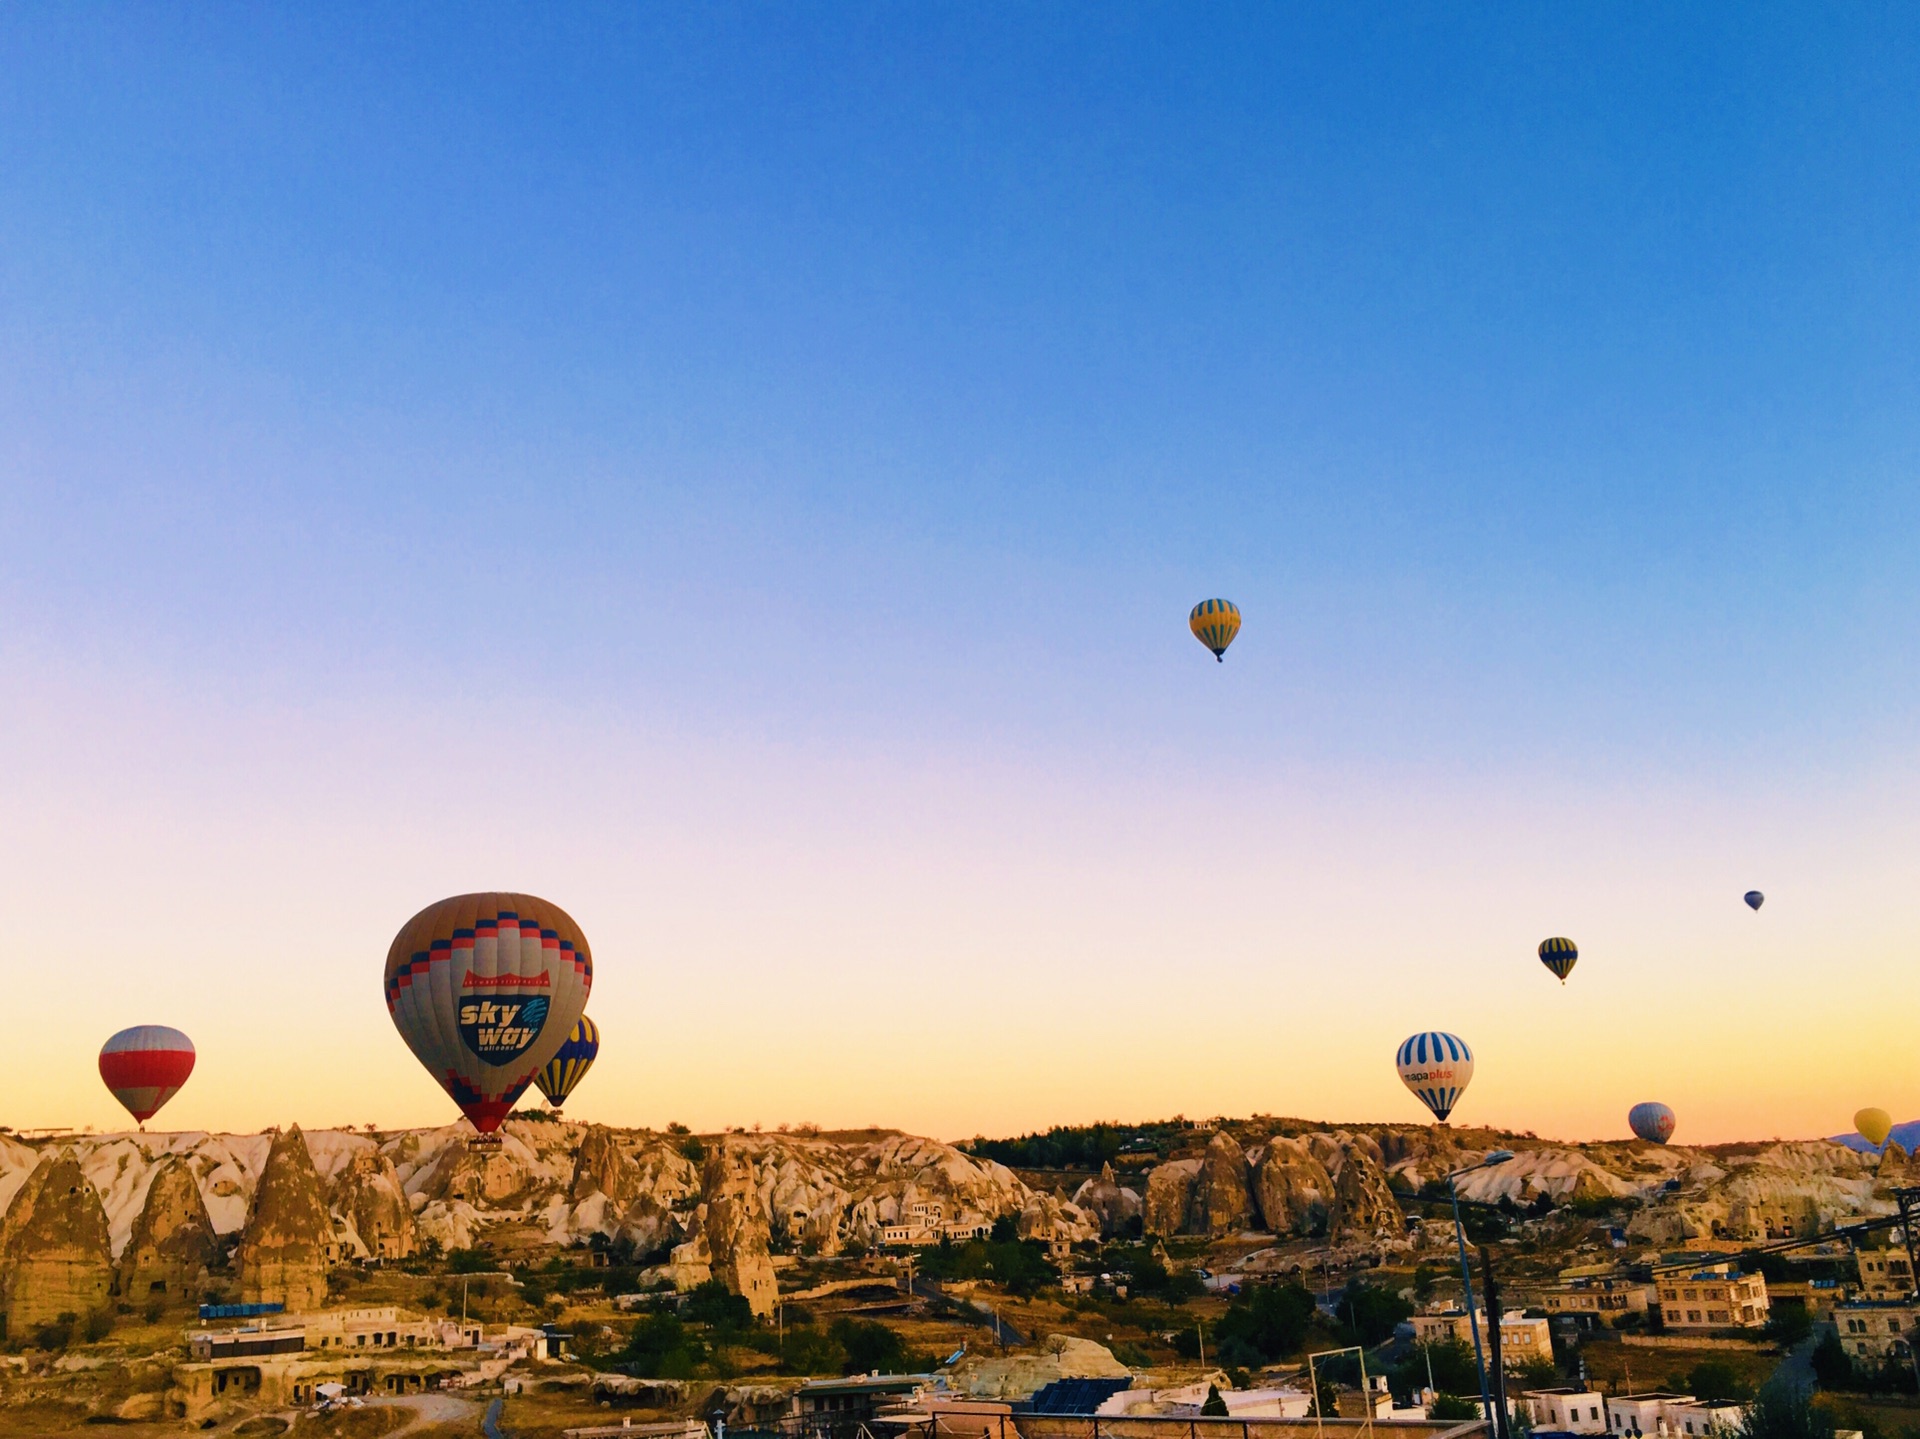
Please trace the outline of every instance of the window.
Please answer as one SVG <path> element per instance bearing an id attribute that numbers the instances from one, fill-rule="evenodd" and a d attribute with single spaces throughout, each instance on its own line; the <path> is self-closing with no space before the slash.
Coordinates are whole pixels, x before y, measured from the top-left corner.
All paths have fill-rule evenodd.
<path id="1" fill-rule="evenodd" d="M 1701 1322 L 1701 1315 L 1699 1310 L 1687 1310 L 1688 1322 L 1696 1323 Z"/>

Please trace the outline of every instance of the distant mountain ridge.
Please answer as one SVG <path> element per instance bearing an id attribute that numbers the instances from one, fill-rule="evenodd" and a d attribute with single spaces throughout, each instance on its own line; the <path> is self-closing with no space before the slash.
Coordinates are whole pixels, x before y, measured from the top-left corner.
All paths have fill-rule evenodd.
<path id="1" fill-rule="evenodd" d="M 1888 1143 L 1897 1143 L 1910 1154 L 1920 1140 L 1920 1119 L 1896 1124 L 1890 1132 Z M 1833 1141 L 1864 1153 L 1878 1152 L 1863 1136 L 1856 1133 L 1832 1136 Z"/>

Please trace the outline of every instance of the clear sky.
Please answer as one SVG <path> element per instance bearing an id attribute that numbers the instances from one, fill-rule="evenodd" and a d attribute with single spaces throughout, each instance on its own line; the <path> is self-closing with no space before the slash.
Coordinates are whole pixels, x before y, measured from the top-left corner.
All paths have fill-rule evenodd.
<path id="1" fill-rule="evenodd" d="M 93 1054 L 122 1024 L 174 1023 L 199 1042 L 200 1070 L 162 1125 L 434 1123 L 452 1110 L 391 1030 L 378 985 L 392 933 L 425 902 L 470 888 L 530 889 L 574 912 L 595 946 L 604 1055 L 571 1111 L 619 1123 L 891 1123 L 952 1138 L 1097 1118 L 1256 1112 L 1419 1120 L 1390 1063 L 1406 1032 L 1440 1026 L 1471 1040 L 1480 1069 L 1458 1117 L 1575 1138 L 1622 1134 L 1633 1101 L 1671 1102 L 1684 1140 L 1839 1132 L 1862 1103 L 1920 1116 L 1912 1034 L 1920 863 L 1920 11 L 1900 6 L 715 6 L 9 6 L 0 27 L 0 871 L 12 1020 L 0 1062 L 10 1123 L 115 1123 Z M 1187 608 L 1220 593 L 1247 616 L 1224 666 L 1187 635 Z M 1564 990 L 1532 957 L 1545 935 L 1574 936 L 1584 957 Z"/>

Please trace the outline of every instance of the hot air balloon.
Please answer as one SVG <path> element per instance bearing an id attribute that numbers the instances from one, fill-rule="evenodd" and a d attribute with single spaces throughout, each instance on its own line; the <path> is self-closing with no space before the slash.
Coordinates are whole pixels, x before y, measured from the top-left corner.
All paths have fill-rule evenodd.
<path id="1" fill-rule="evenodd" d="M 519 893 L 479 893 L 450 897 L 423 910 L 402 927 L 387 955 L 384 982 L 386 1005 L 404 1041 L 482 1135 L 495 1132 L 526 1088 L 566 1042 L 585 1008 L 593 977 L 588 944 L 573 918 L 548 901 Z"/>
<path id="2" fill-rule="evenodd" d="M 1473 1055 L 1465 1042 L 1453 1035 L 1436 1031 L 1414 1034 L 1401 1045 L 1396 1055 L 1396 1064 L 1402 1081 L 1444 1124 L 1471 1079 L 1474 1069 Z"/>
<path id="3" fill-rule="evenodd" d="M 1758 911 L 1764 902 L 1764 894 L 1757 890 L 1749 890 L 1743 897 L 1745 902 L 1751 909 Z"/>
<path id="4" fill-rule="evenodd" d="M 131 1113 L 141 1127 L 183 1087 L 195 1066 L 196 1052 L 191 1040 L 179 1030 L 160 1025 L 144 1025 L 127 1028 L 111 1036 L 99 1052 L 98 1065 L 102 1079 L 118 1101 Z"/>
<path id="5" fill-rule="evenodd" d="M 1190 629 L 1197 639 L 1213 652 L 1217 661 L 1223 661 L 1224 653 L 1241 628 L 1241 615 L 1236 605 L 1227 600 L 1215 598 L 1202 601 L 1190 611 Z"/>
<path id="6" fill-rule="evenodd" d="M 1667 1143 L 1675 1129 L 1676 1119 L 1673 1109 L 1662 1103 L 1649 1101 L 1636 1104 L 1628 1113 L 1628 1124 L 1638 1138 L 1653 1143 L 1663 1145 Z"/>
<path id="7" fill-rule="evenodd" d="M 574 1026 L 565 1043 L 536 1077 L 536 1083 L 557 1116 L 569 1095 L 591 1067 L 597 1055 L 600 1042 L 599 1032 L 594 1021 L 583 1015 Z"/>
<path id="8" fill-rule="evenodd" d="M 1893 1127 L 1891 1116 L 1884 1110 L 1877 1108 L 1865 1108 L 1855 1114 L 1854 1119 L 1855 1129 L 1877 1149 L 1883 1147 Z"/>
<path id="9" fill-rule="evenodd" d="M 1538 948 L 1539 957 L 1542 963 L 1564 983 L 1577 962 L 1578 954 L 1577 946 L 1569 939 L 1562 937 L 1553 937 L 1542 941 Z"/>

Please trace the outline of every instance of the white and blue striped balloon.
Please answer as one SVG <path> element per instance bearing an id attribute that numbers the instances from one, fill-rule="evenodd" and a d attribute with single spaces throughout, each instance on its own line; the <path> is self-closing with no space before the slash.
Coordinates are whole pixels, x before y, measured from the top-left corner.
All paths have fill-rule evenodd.
<path id="1" fill-rule="evenodd" d="M 1396 1056 L 1396 1065 L 1402 1081 L 1444 1124 L 1471 1079 L 1474 1069 L 1473 1055 L 1465 1042 L 1454 1035 L 1438 1031 L 1428 1031 L 1413 1035 L 1400 1046 Z"/>

